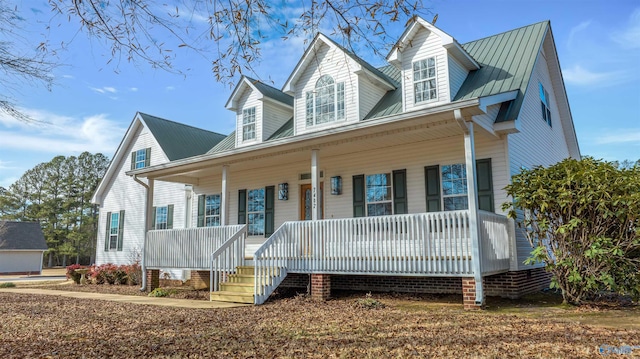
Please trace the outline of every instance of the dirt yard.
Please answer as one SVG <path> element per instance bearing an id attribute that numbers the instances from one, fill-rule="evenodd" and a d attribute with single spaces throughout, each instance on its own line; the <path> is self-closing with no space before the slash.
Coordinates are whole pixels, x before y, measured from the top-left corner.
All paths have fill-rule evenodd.
<path id="1" fill-rule="evenodd" d="M 476 357 L 485 358 L 529 357 L 534 358 L 586 358 L 598 356 L 601 348 L 624 350 L 640 345 L 640 312 L 637 307 L 618 309 L 562 308 L 552 296 L 520 301 L 490 300 L 488 309 L 480 312 L 463 311 L 458 297 L 445 297 L 374 295 L 366 300 L 363 293 L 340 296 L 327 302 L 314 302 L 302 296 L 276 299 L 261 306 L 213 310 L 165 308 L 92 300 L 84 300 L 50 296 L 29 296 L 20 294 L 0 293 L 0 358 L 158 357 L 179 358 L 389 358 L 423 357 L 456 358 Z M 640 347 L 623 356 L 627 358 L 640 357 Z M 383 308 L 370 303 L 383 303 Z"/>

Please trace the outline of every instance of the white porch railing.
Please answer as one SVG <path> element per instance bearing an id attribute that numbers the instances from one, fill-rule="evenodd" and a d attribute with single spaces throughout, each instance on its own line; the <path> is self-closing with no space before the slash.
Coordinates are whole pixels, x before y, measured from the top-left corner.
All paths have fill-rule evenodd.
<path id="1" fill-rule="evenodd" d="M 226 282 L 231 274 L 235 273 L 237 267 L 245 265 L 245 245 L 247 234 L 247 225 L 242 225 L 240 230 L 225 242 L 215 251 L 210 256 L 210 291 L 220 291 L 220 282 Z"/>
<path id="2" fill-rule="evenodd" d="M 469 210 L 375 217 L 369 217 L 311 221 L 286 222 L 256 251 L 254 258 L 256 277 L 256 304 L 262 303 L 283 278 L 281 272 L 347 274 L 458 276 L 473 276 L 469 223 Z"/>
<path id="3" fill-rule="evenodd" d="M 243 229 L 245 225 L 233 225 L 231 226 L 192 228 L 185 229 L 153 230 L 148 232 L 145 239 L 144 258 L 145 267 L 149 269 L 174 268 L 180 268 L 196 270 L 210 270 L 210 255 L 217 250 L 230 238 Z"/>
<path id="4" fill-rule="evenodd" d="M 510 267 L 510 248 L 511 242 L 509 236 L 509 220 L 507 217 L 490 212 L 480 210 L 478 215 L 479 219 L 479 232 L 481 248 L 482 266 L 482 275 L 488 275 L 504 271 Z"/>

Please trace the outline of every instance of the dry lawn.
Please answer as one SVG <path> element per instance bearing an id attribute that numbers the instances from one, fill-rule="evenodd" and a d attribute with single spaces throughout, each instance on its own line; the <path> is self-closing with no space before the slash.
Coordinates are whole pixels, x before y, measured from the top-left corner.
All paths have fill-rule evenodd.
<path id="1" fill-rule="evenodd" d="M 58 297 L 0 293 L 0 358 L 99 358 L 103 357 L 224 358 L 398 358 L 416 357 L 437 358 L 521 358 L 586 358 L 598 356 L 599 345 L 640 345 L 640 331 L 637 327 L 613 328 L 584 324 L 558 314 L 537 315 L 534 307 L 525 307 L 523 313 L 513 312 L 514 306 L 506 311 L 504 302 L 481 312 L 465 312 L 455 300 L 383 296 L 378 298 L 387 306 L 377 309 L 367 309 L 354 305 L 363 295 L 343 297 L 319 304 L 302 297 L 278 299 L 261 306 L 214 310 L 180 309 Z M 624 309 L 625 313 L 638 320 L 640 315 L 636 309 Z M 619 357 L 640 357 L 640 350 L 635 350 L 632 354 Z M 554 308 L 575 314 L 580 311 Z M 606 318 L 608 311 L 597 310 Z"/>

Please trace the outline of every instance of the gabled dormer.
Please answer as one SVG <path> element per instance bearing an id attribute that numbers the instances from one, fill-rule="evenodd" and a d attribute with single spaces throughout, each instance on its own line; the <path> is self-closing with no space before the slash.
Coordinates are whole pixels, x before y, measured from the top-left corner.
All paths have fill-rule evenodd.
<path id="1" fill-rule="evenodd" d="M 236 113 L 236 147 L 240 147 L 264 142 L 286 122 L 293 116 L 293 98 L 279 90 L 256 80 L 243 76 L 227 102 L 226 108 Z"/>
<path id="2" fill-rule="evenodd" d="M 421 18 L 417 17 L 408 27 L 387 57 L 387 61 L 401 71 L 402 83 L 403 110 L 407 111 L 444 104 L 452 101 L 470 71 L 479 69 L 480 65 L 471 57 L 453 37 Z"/>
<path id="3" fill-rule="evenodd" d="M 323 34 L 318 34 L 307 49 L 283 87 L 283 92 L 293 96 L 295 105 L 294 126 L 296 135 L 344 125 L 362 120 L 388 91 L 396 89 L 399 84 L 377 69 L 367 63 Z"/>

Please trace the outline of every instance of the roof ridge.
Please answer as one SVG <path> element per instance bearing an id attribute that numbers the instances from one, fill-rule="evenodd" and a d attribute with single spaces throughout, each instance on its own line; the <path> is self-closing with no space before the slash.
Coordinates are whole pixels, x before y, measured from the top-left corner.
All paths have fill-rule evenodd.
<path id="1" fill-rule="evenodd" d="M 170 120 L 153 115 L 148 114 L 140 111 L 137 112 L 140 114 L 146 116 L 152 117 L 152 118 L 175 124 L 182 126 L 191 128 L 197 130 L 211 133 L 216 135 L 225 136 L 225 137 L 229 135 L 227 135 L 216 132 L 201 128 L 193 126 L 188 124 L 182 123 L 176 121 Z"/>
<path id="2" fill-rule="evenodd" d="M 479 41 L 494 37 L 511 32 L 512 32 L 525 28 L 537 25 L 543 23 L 550 23 L 550 20 L 545 20 L 527 25 L 521 26 L 520 27 L 498 33 L 491 35 L 486 36 L 481 38 L 469 41 L 461 44 L 463 46 Z M 467 51 L 466 48 L 465 51 Z"/>
<path id="3" fill-rule="evenodd" d="M 288 96 L 293 97 L 293 96 L 287 94 L 282 91 L 282 90 L 270 85 L 259 79 L 255 79 L 245 75 L 243 75 L 243 76 L 254 84 L 255 84 L 255 82 L 262 84 L 262 85 L 270 87 L 270 88 L 282 93 Z"/>

